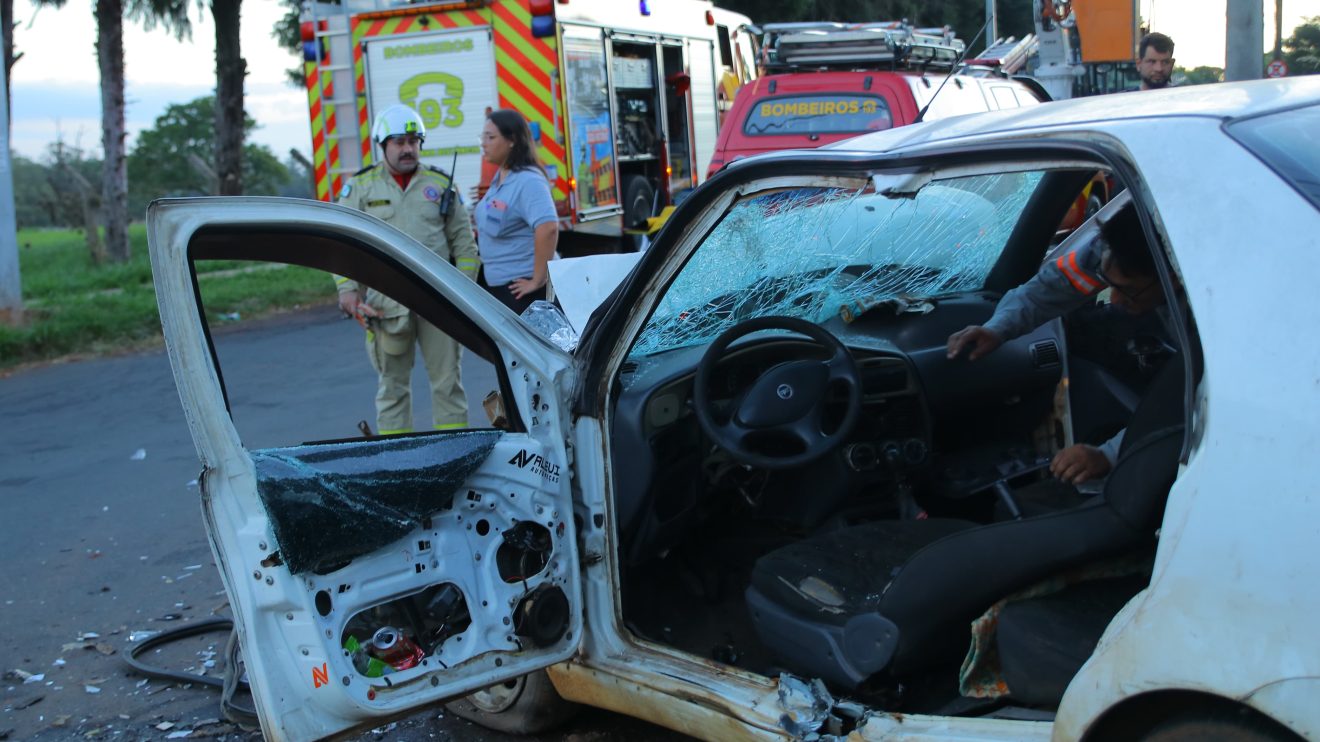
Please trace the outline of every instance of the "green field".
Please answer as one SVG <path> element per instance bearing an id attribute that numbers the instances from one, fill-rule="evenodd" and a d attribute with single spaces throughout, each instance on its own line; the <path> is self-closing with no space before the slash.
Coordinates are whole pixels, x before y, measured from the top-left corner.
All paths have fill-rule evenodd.
<path id="1" fill-rule="evenodd" d="M 76 354 L 101 354 L 154 345 L 160 339 L 160 323 L 152 283 L 144 224 L 129 227 L 133 258 L 125 264 L 93 265 L 81 232 L 70 230 L 19 230 L 18 239 L 25 317 L 22 327 L 0 326 L 0 369 Z M 334 301 L 333 281 L 326 273 L 297 267 L 271 269 L 267 264 L 224 261 L 204 261 L 196 264 L 209 322 L 241 321 L 277 310 Z"/>

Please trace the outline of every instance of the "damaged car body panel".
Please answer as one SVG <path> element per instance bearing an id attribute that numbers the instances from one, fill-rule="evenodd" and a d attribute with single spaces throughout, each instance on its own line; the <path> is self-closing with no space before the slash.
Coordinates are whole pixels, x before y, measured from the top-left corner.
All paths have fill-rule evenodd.
<path id="1" fill-rule="evenodd" d="M 698 738 L 808 740 L 1031 740 L 1134 739 L 1173 723 L 1245 719 L 1277 741 L 1320 735 L 1320 717 L 1308 694 L 1320 672 L 1313 618 L 1320 604 L 1304 587 L 1320 574 L 1312 471 L 1320 345 L 1296 342 L 1296 328 L 1320 326 L 1311 286 L 1320 271 L 1320 210 L 1223 131 L 1238 109 L 1256 114 L 1320 104 L 1320 80 L 1219 86 L 1068 102 L 876 133 L 831 150 L 751 158 L 723 171 L 676 208 L 649 251 L 591 318 L 571 359 L 483 299 L 448 265 L 432 265 L 400 236 L 334 207 L 289 207 L 248 199 L 156 205 L 152 253 L 172 363 L 203 464 L 204 512 L 227 590 L 244 609 L 244 653 L 267 648 L 250 665 L 271 736 L 303 738 L 394 714 L 543 666 L 561 698 L 636 716 Z M 466 348 L 495 362 L 511 421 L 507 431 L 383 440 L 398 450 L 370 453 L 380 471 L 356 469 L 361 444 L 326 443 L 249 453 L 238 443 L 196 308 L 184 249 L 195 232 L 193 253 L 250 256 L 259 248 L 383 287 L 426 316 L 449 321 Z M 1000 299 L 1080 243 L 1099 249 L 1103 223 L 1126 209 L 1154 273 L 1142 289 L 1163 294 L 1164 308 L 1142 325 L 1104 297 L 1011 340 L 978 361 L 948 357 L 949 334 L 991 318 Z M 291 564 L 263 496 L 278 508 L 336 503 L 414 528 L 370 553 L 300 551 Z M 1048 484 L 1051 455 L 1076 442 L 1098 443 L 1126 431 L 1109 479 L 1065 502 L 1015 500 L 1033 485 Z M 1066 237 L 1061 219 L 1098 172 L 1124 193 Z M 562 633 L 520 633 L 501 624 L 542 610 L 563 611 Z M 284 247 L 269 224 L 283 208 L 317 228 Z M 1231 167 L 1235 180 L 1187 179 L 1196 159 Z M 398 475 L 435 482 L 367 504 Z M 1126 328 L 1121 348 L 1097 340 L 1089 324 Z M 448 463 L 437 472 L 408 457 L 411 444 Z M 352 239 L 389 260 L 353 261 Z M 388 672 L 368 642 L 409 667 Z M 1090 649 L 1053 662 L 1079 636 Z M 244 240 L 208 224 L 241 223 Z M 1249 193 L 1275 208 L 1244 209 Z M 1161 101 L 1179 116 L 1152 118 Z M 411 636 L 402 619 L 421 616 Z"/>
<path id="2" fill-rule="evenodd" d="M 469 278 L 393 229 L 357 212 L 328 205 L 278 199 L 242 198 L 211 201 L 180 200 L 154 203 L 149 214 L 150 248 L 166 342 L 183 405 L 205 471 L 200 479 L 207 531 L 230 601 L 261 724 L 270 739 L 321 738 L 521 675 L 572 656 L 581 637 L 581 594 L 568 465 L 570 451 L 558 396 L 573 385 L 569 358 L 505 313 Z M 470 350 L 494 363 L 508 427 L 313 443 L 250 452 L 243 446 L 229 413 L 225 386 L 201 307 L 191 261 L 200 259 L 245 259 L 303 265 L 353 277 L 388 291 L 433 323 L 441 323 Z"/>
<path id="3" fill-rule="evenodd" d="M 610 573 L 624 599 L 623 621 L 646 615 L 646 609 L 627 608 L 628 581 L 642 561 L 669 553 L 675 546 L 674 539 L 661 532 L 684 507 L 682 499 L 669 499 L 658 510 L 664 517 L 647 521 L 646 511 L 653 497 L 665 497 L 668 493 L 647 493 L 646 486 L 653 477 L 665 481 L 669 493 L 681 488 L 680 480 L 661 465 L 674 466 L 678 459 L 663 460 L 647 455 L 637 458 L 644 448 L 660 445 L 654 436 L 665 427 L 684 423 L 684 402 L 691 383 L 683 380 L 682 366 L 693 367 L 699 361 L 702 347 L 714 336 L 743 319 L 764 314 L 786 313 L 811 318 L 840 317 L 850 304 L 860 304 L 863 316 L 872 308 L 871 322 L 886 314 L 897 322 L 915 322 L 948 311 L 957 304 L 939 294 L 939 281 L 926 291 L 905 292 L 902 284 L 887 293 L 882 283 L 873 294 L 880 300 L 870 307 L 865 300 L 871 291 L 858 276 L 822 264 L 814 246 L 828 242 L 835 221 L 814 221 L 809 211 L 816 199 L 824 210 L 833 207 L 846 214 L 849 204 L 874 205 L 880 199 L 863 184 L 868 177 L 883 184 L 880 174 L 894 172 L 894 180 L 915 183 L 913 187 L 895 189 L 895 195 L 920 194 L 941 179 L 935 173 L 971 177 L 976 169 L 1017 173 L 1054 167 L 1109 170 L 1121 176 L 1133 197 L 1117 200 L 1116 209 L 1136 203 L 1148 240 L 1164 248 L 1167 265 L 1159 263 L 1161 282 L 1171 294 L 1173 285 L 1195 280 L 1187 270 L 1191 265 L 1218 265 L 1225 270 L 1222 259 L 1197 253 L 1202 244 L 1226 245 L 1234 240 L 1223 239 L 1224 225 L 1212 228 L 1206 224 L 1205 213 L 1194 203 L 1205 195 L 1174 184 L 1180 168 L 1174 162 L 1193 140 L 1205 147 L 1222 146 L 1222 138 L 1216 139 L 1219 120 L 1215 114 L 1184 122 L 1184 127 L 1159 144 L 1152 144 L 1144 130 L 1150 125 L 1143 121 L 1064 125 L 1052 111 L 1041 131 L 997 130 L 988 122 L 989 133 L 977 132 L 971 121 L 962 122 L 959 136 L 948 142 L 935 137 L 921 140 L 912 152 L 886 150 L 887 135 L 869 137 L 878 153 L 861 147 L 852 151 L 822 152 L 809 158 L 791 153 L 742 163 L 720 176 L 719 183 L 697 193 L 676 211 L 668 226 L 613 297 L 613 308 L 606 306 L 596 313 L 578 353 L 585 365 L 575 405 L 584 416 L 600 415 L 608 420 L 602 436 L 605 456 L 615 461 L 627 459 L 630 476 L 609 478 L 611 505 L 620 529 L 618 551 L 607 555 L 618 559 Z M 1065 701 L 1058 708 L 1057 725 L 1052 714 L 1039 721 L 944 716 L 918 713 L 885 713 L 891 707 L 881 703 L 850 733 L 868 739 L 931 738 L 1023 739 L 1053 736 L 1057 739 L 1078 739 L 1110 709 L 1122 709 L 1122 700 L 1133 693 L 1192 690 L 1214 695 L 1212 685 L 1197 679 L 1196 675 L 1220 677 L 1223 673 L 1209 666 L 1215 664 L 1214 653 L 1187 651 L 1192 660 L 1186 663 L 1152 663 L 1139 658 L 1159 656 L 1158 644 L 1167 640 L 1166 631 L 1183 631 L 1182 639 L 1190 640 L 1173 603 L 1149 614 L 1137 611 L 1140 621 L 1129 621 L 1127 611 L 1119 613 L 1092 661 L 1086 664 Z M 636 641 L 600 639 L 609 627 L 626 637 L 639 631 L 636 625 L 625 627 L 612 616 L 589 615 L 591 666 L 618 675 L 636 675 L 635 663 L 670 665 L 667 660 L 683 656 L 663 625 L 656 634 L 643 629 Z M 765 721 L 772 706 L 770 699 L 775 685 L 746 680 L 748 673 L 734 673 L 720 670 L 721 662 L 710 665 L 711 645 L 687 645 L 689 677 L 699 675 L 726 692 L 733 685 L 762 699 L 753 706 L 759 723 Z M 907 353 L 925 390 L 940 389 L 932 404 L 945 410 L 956 408 L 970 397 L 950 396 L 949 385 L 958 383 L 976 386 L 975 381 L 942 374 L 939 364 L 924 355 L 945 355 L 941 335 L 939 345 Z M 1204 480 L 1196 474 L 1198 461 L 1195 456 L 1184 466 L 1169 495 L 1170 513 L 1180 513 L 1203 495 Z M 1251 696 L 1253 683 L 1276 672 L 1292 673 L 1296 670 L 1278 664 L 1260 668 L 1233 683 L 1244 687 L 1234 697 L 1265 712 L 1264 702 Z M 1166 521 L 1159 538 L 1157 569 L 1181 549 L 1181 521 Z M 1027 278 L 1039 266 L 1040 257 L 1015 278 L 1005 275 L 1004 266 L 993 266 L 984 280 L 995 289 L 990 301 Z M 1204 432 L 1204 411 L 1205 381 L 1189 390 L 1197 401 L 1184 413 L 1190 422 L 1192 446 Z M 900 344 L 849 336 L 848 345 L 879 351 L 908 350 Z M 1109 647 L 1123 645 L 1130 631 L 1147 633 L 1139 652 L 1118 655 Z M 753 205 L 759 208 L 735 229 L 724 230 L 725 219 Z M 1297 199 L 1286 195 L 1288 186 L 1276 180 L 1268 184 L 1268 192 L 1293 206 Z M 1268 177 L 1268 170 L 1243 161 L 1240 172 L 1249 173 L 1253 183 Z M 719 260 L 703 263 L 702 251 L 723 240 L 725 249 Z M 744 661 L 726 647 L 716 646 L 713 656 L 742 665 Z M 742 250 L 741 240 L 753 244 L 757 233 L 773 242 L 760 244 L 761 254 Z M 933 313 L 923 314 L 922 294 L 934 293 L 937 306 Z M 946 220 L 930 222 L 929 234 L 957 229 Z M 1244 297 L 1243 303 L 1228 307 L 1218 303 L 1216 314 L 1231 312 L 1241 315 L 1241 308 L 1252 303 Z M 1102 119 L 1098 101 L 1080 104 L 1092 119 Z M 1199 321 L 1208 307 L 1195 295 L 1188 297 Z M 1148 592 L 1136 593 L 1129 608 L 1150 603 Z M 1150 679 L 1148 686 L 1121 679 L 1139 674 Z M 1247 240 L 1247 228 L 1234 227 L 1235 241 Z M 1179 343 L 1197 342 L 1180 325 Z M 1187 568 L 1202 575 L 1206 572 L 1188 557 Z M 813 180 L 802 172 L 813 166 L 822 175 Z M 786 217 L 779 210 L 780 203 L 787 203 L 795 216 Z M 819 498 L 821 492 L 807 483 L 802 491 Z M 1297 714 L 1268 711 L 1276 719 L 1288 719 Z M 630 387 L 645 390 L 644 395 L 630 400 Z M 726 538 L 725 529 L 711 531 L 710 538 Z M 1233 665 L 1234 672 L 1252 664 L 1245 659 Z M 1237 150 L 1234 161 L 1250 159 L 1248 154 Z M 1252 227 L 1262 234 L 1271 230 L 1263 223 Z M 924 160 L 929 173 L 914 176 Z M 1066 406 L 1058 420 L 1066 425 L 1069 418 Z M 639 446 L 635 440 L 652 437 L 648 447 Z M 654 719 L 649 710 L 628 712 Z M 1269 285 L 1273 279 L 1260 277 L 1256 285 Z M 1212 278 L 1200 274 L 1201 285 L 1208 285 Z M 1164 156 L 1155 157 L 1154 148 L 1164 147 Z M 966 323 L 961 321 L 944 331 L 944 335 Z M 1048 336 L 1025 339 L 1032 345 Z M 1233 626 L 1221 623 L 1219 629 L 1232 632 Z M 983 387 L 972 391 L 979 394 L 995 390 Z M 1094 693 L 1098 685 L 1107 688 L 1103 695 Z M 1220 214 L 1233 208 L 1220 203 Z M 771 365 L 778 359 L 770 359 L 756 369 Z M 1247 320 L 1240 316 L 1233 321 L 1240 326 Z M 1189 376 L 1199 373 L 1194 366 L 1186 371 Z M 987 374 L 994 374 L 993 367 L 982 365 Z M 665 357 L 682 357 L 671 365 Z M 784 334 L 784 343 L 793 340 L 792 334 Z M 833 234 L 849 234 L 845 226 Z M 1178 94 L 1190 99 L 1196 94 L 1187 92 Z M 1220 427 L 1223 435 L 1230 435 L 1232 430 Z M 622 398 L 611 396 L 621 387 Z M 866 234 L 868 230 L 853 230 L 852 234 Z M 1211 530 L 1204 533 L 1209 538 L 1219 531 Z M 1163 627 L 1159 632 L 1151 627 L 1157 623 Z M 1047 229 L 1052 231 L 1055 224 L 1042 224 Z M 795 278 L 793 272 L 790 266 L 800 268 Z M 1095 681 L 1081 684 L 1094 674 Z M 1202 597 L 1212 599 L 1213 590 Z M 1173 140 L 1183 138 L 1181 147 Z M 1309 728 L 1299 723 L 1294 729 Z M 775 230 L 761 229 L 774 224 Z M 904 234 L 903 229 L 887 232 Z M 1060 343 L 1059 352 L 1068 352 Z"/>

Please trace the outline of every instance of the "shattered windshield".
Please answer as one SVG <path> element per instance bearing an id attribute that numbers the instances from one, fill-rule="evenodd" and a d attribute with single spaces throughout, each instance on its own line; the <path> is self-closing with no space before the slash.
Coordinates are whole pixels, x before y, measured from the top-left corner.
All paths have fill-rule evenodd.
<path id="1" fill-rule="evenodd" d="M 873 187 L 800 187 L 759 192 L 736 203 L 700 245 L 665 294 L 632 349 L 633 357 L 706 342 L 738 323 L 760 316 L 785 315 L 820 323 L 838 315 L 847 319 L 883 301 L 908 301 L 981 288 L 1040 179 L 1040 172 L 981 175 L 934 180 L 913 194 L 890 196 L 876 193 Z"/>

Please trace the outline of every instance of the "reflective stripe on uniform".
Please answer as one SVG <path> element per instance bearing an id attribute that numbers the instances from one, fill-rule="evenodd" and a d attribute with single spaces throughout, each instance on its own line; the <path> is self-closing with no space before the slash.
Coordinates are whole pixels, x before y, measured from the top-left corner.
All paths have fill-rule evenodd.
<path id="1" fill-rule="evenodd" d="M 1071 268 L 1081 282 L 1087 285 L 1092 292 L 1102 288 L 1101 284 L 1080 268 L 1077 261 L 1077 252 L 1074 251 L 1069 254 L 1069 260 Z"/>
<path id="2" fill-rule="evenodd" d="M 1085 273 L 1078 265 L 1075 251 L 1065 256 L 1060 256 L 1056 261 L 1056 267 L 1068 280 L 1078 293 L 1088 296 L 1100 289 L 1102 286 Z"/>
<path id="3" fill-rule="evenodd" d="M 462 429 L 468 427 L 465 423 L 450 423 L 446 424 L 434 424 L 434 430 L 443 430 Z"/>

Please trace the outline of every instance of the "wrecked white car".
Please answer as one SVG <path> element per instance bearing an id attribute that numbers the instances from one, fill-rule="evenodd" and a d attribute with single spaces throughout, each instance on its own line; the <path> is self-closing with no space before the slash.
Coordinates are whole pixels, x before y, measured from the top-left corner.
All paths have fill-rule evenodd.
<path id="1" fill-rule="evenodd" d="M 1320 77 L 1085 99 L 896 129 L 823 150 L 747 159 L 692 195 L 584 329 L 572 354 L 543 339 L 450 265 L 377 220 L 334 205 L 255 198 L 161 200 L 149 210 L 150 249 L 169 355 L 202 465 L 203 514 L 231 604 L 262 728 L 269 739 L 317 739 L 443 701 L 495 728 L 530 732 L 561 720 L 579 703 L 616 710 L 704 739 L 1214 739 L 1320 739 L 1319 557 L 1320 505 L 1315 490 L 1320 400 L 1320 306 L 1311 298 L 1320 269 Z M 383 291 L 443 328 L 490 365 L 502 413 L 490 428 L 245 449 L 235 427 L 192 268 L 197 260 L 256 260 L 299 265 L 347 276 Z M 1093 223 L 1060 235 L 1062 217 L 1099 172 L 1124 194 L 1105 209 L 1134 208 L 1167 302 L 1153 327 L 1095 304 L 1043 325 L 975 362 L 946 355 L 949 334 L 989 319 L 1001 296 L 1080 241 L 1099 239 Z M 1043 462 L 1072 442 L 1097 442 L 1126 429 L 1113 472 L 1068 504 L 1017 503 L 1014 494 L 1049 476 Z"/>

